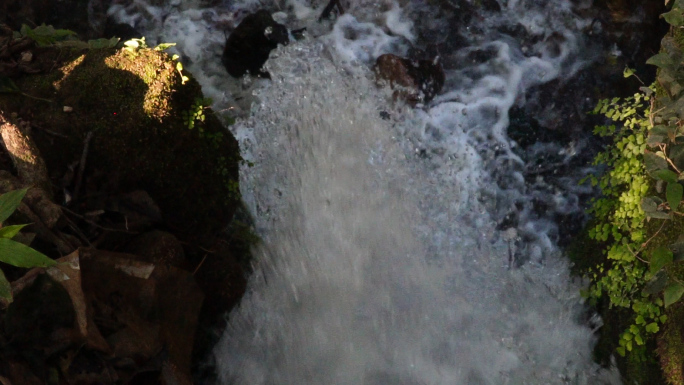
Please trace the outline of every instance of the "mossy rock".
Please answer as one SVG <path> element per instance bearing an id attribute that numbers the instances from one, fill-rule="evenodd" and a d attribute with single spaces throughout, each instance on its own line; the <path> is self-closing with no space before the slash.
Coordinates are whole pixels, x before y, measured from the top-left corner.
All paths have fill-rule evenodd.
<path id="1" fill-rule="evenodd" d="M 684 384 L 684 326 L 681 321 L 684 317 L 684 307 L 682 303 L 677 303 L 667 309 L 668 321 L 665 325 L 658 339 L 658 347 L 657 352 L 660 359 L 660 363 L 668 384 L 673 385 L 680 385 Z"/>
<path id="2" fill-rule="evenodd" d="M 33 67 L 42 69 L 41 74 L 25 75 L 13 80 L 24 95 L 0 94 L 0 109 L 6 112 L 15 112 L 34 126 L 34 137 L 48 165 L 50 174 L 56 186 L 70 164 L 80 159 L 87 133 L 92 133 L 84 182 L 92 192 L 117 193 L 138 189 L 146 190 L 161 208 L 166 224 L 174 229 L 194 234 L 215 230 L 227 224 L 232 217 L 239 198 L 237 186 L 239 149 L 236 141 L 209 109 L 203 109 L 204 121 L 194 120 L 192 130 L 186 119 L 189 112 L 198 110 L 192 105 L 203 99 L 199 84 L 192 78 L 184 82 L 175 62 L 165 52 L 142 48 L 136 54 L 120 49 L 102 49 L 82 50 L 48 47 L 33 49 Z M 65 112 L 65 106 L 73 108 L 72 112 Z"/>

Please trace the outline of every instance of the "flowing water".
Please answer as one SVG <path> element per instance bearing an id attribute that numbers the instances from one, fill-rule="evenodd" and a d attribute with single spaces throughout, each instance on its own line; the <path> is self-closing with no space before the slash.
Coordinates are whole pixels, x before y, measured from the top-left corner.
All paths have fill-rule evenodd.
<path id="1" fill-rule="evenodd" d="M 589 192 L 576 184 L 587 170 L 575 166 L 585 141 L 539 142 L 523 148 L 508 136 L 509 109 L 536 102 L 525 98 L 529 89 L 553 81 L 568 81 L 593 60 L 591 45 L 583 33 L 592 23 L 576 15 L 589 5 L 565 0 L 530 0 L 486 1 L 482 4 L 410 1 L 355 1 L 346 5 L 345 14 L 331 21 L 316 22 L 323 4 L 295 0 L 274 4 L 224 2 L 212 7 L 175 1 L 154 5 L 140 1 L 112 6 L 108 12 L 119 20 L 135 25 L 151 42 L 174 41 L 183 60 L 215 103 L 215 111 L 244 116 L 232 129 L 252 167 L 243 167 L 240 188 L 265 244 L 254 252 L 254 271 L 242 304 L 229 315 L 229 326 L 214 351 L 221 384 L 618 384 L 620 376 L 591 362 L 594 333 L 581 319 L 585 309 L 579 296 L 580 283 L 570 279 L 568 263 L 558 248 L 560 217 L 581 214 L 580 197 Z M 306 38 L 274 51 L 266 66 L 273 80 L 231 80 L 219 63 L 226 30 L 234 27 L 246 13 L 263 6 L 277 12 L 276 17 L 292 29 L 307 26 Z M 426 42 L 438 43 L 448 79 L 444 90 L 432 103 L 413 109 L 392 103 L 386 90 L 376 89 L 369 68 L 376 56 L 387 52 L 403 54 Z M 552 121 L 553 110 L 538 120 Z"/>

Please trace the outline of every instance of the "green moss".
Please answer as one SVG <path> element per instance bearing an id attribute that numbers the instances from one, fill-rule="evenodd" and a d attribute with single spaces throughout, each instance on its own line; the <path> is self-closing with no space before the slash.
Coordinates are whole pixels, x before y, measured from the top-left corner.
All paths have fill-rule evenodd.
<path id="1" fill-rule="evenodd" d="M 680 321 L 684 320 L 684 305 L 679 303 L 670 307 L 667 312 L 668 316 L 671 321 L 666 324 L 658 341 L 658 352 L 662 369 L 667 379 L 667 383 L 671 385 L 684 385 L 684 323 Z"/>
<path id="2" fill-rule="evenodd" d="M 145 189 L 158 202 L 169 225 L 195 233 L 224 226 L 233 215 L 239 195 L 230 185 L 236 181 L 240 157 L 237 143 L 210 110 L 205 110 L 205 121 L 197 123 L 211 139 L 195 130 L 187 130 L 181 112 L 189 110 L 196 99 L 202 97 L 200 85 L 193 79 L 183 83 L 173 60 L 164 52 L 141 48 L 135 55 L 121 49 L 77 50 L 46 48 L 33 53 L 35 58 L 54 68 L 44 74 L 27 76 L 14 81 L 25 94 L 53 100 L 49 103 L 15 96 L 0 95 L 0 109 L 15 112 L 35 125 L 63 135 L 69 139 L 56 138 L 37 130 L 35 139 L 46 160 L 52 176 L 57 180 L 66 171 L 69 164 L 80 158 L 85 137 L 89 131 L 93 133 L 88 160 L 88 182 L 105 190 Z M 63 106 L 73 107 L 73 112 L 63 112 Z"/>

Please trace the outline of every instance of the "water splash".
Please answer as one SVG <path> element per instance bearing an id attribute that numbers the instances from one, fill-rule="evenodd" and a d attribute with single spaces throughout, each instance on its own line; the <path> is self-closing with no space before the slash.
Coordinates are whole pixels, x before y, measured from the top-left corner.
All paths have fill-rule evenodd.
<path id="1" fill-rule="evenodd" d="M 322 46 L 312 42 L 280 50 L 268 69 L 274 76 L 273 84 L 259 94 L 262 101 L 240 130 L 251 132 L 251 140 L 243 142 L 257 166 L 243 173 L 244 197 L 260 214 L 256 222 L 266 238 L 265 247 L 256 251 L 255 274 L 240 307 L 230 315 L 230 324 L 215 352 L 223 384 L 442 384 L 619 383 L 591 362 L 591 331 L 579 324 L 578 286 L 567 281 L 567 267 L 558 255 L 548 255 L 545 264 L 508 270 L 505 263 L 509 250 L 505 239 L 491 226 L 484 208 L 460 194 L 462 184 L 437 188 L 455 204 L 442 218 L 426 218 L 418 207 L 435 199 L 423 165 L 407 158 L 401 143 L 391 138 L 392 124 L 379 118 L 378 109 L 385 106 L 365 76 L 352 77 L 321 56 Z M 437 255 L 424 246 L 432 236 L 435 223 L 450 226 L 449 253 Z M 481 215 L 479 224 L 470 223 L 474 213 Z M 475 162 L 469 166 L 474 174 L 481 166 Z"/>
<path id="2" fill-rule="evenodd" d="M 233 107 L 251 117 L 232 128 L 241 145 L 244 157 L 257 165 L 242 171 L 241 188 L 267 246 L 255 251 L 255 271 L 241 305 L 229 317 L 229 327 L 215 351 L 220 378 L 226 384 L 618 384 L 619 376 L 591 362 L 592 331 L 578 320 L 584 308 L 578 295 L 580 284 L 569 279 L 567 265 L 556 245 L 558 234 L 556 215 L 579 212 L 579 168 L 569 168 L 583 144 L 581 140 L 565 143 L 538 143 L 523 150 L 508 136 L 509 108 L 525 104 L 525 91 L 552 80 L 570 78 L 591 58 L 578 55 L 585 47 L 581 32 L 589 22 L 574 15 L 570 1 L 512 1 L 490 4 L 493 9 L 473 12 L 471 24 L 454 25 L 458 12 L 439 12 L 422 2 L 354 1 L 338 20 L 313 25 L 320 5 L 303 0 L 288 0 L 279 18 L 293 28 L 309 25 L 310 38 L 274 52 L 268 65 L 274 81 L 247 82 L 230 80 L 219 64 L 224 35 L 218 26 L 233 26 L 258 3 L 229 3 L 202 10 L 171 3 L 154 7 L 141 0 L 112 7 L 109 13 L 144 30 L 149 42 L 174 41 L 187 67 L 197 76 L 206 94 L 214 98 L 217 112 Z M 416 110 L 390 106 L 370 80 L 368 66 L 379 53 L 406 53 L 413 42 L 443 32 L 448 51 L 440 53 L 448 74 L 446 90 L 429 105 Z M 553 175 L 547 168 L 567 170 L 565 175 Z M 390 112 L 390 120 L 380 119 L 380 111 Z M 145 12 L 157 17 L 140 18 Z"/>

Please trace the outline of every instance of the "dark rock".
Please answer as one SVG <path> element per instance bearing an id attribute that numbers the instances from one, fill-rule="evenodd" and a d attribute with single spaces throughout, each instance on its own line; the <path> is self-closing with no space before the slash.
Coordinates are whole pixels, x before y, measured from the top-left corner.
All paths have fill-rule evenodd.
<path id="1" fill-rule="evenodd" d="M 240 77 L 248 73 L 259 76 L 268 77 L 270 76 L 261 69 L 268 58 L 271 51 L 276 48 L 278 44 L 286 45 L 289 41 L 288 31 L 286 27 L 274 21 L 270 13 L 264 9 L 247 16 L 228 37 L 222 58 L 222 62 L 231 76 Z"/>
<path id="2" fill-rule="evenodd" d="M 411 104 L 430 101 L 443 87 L 445 80 L 445 74 L 441 65 L 437 60 L 412 60 L 404 58 L 391 54 L 386 54 L 378 57 L 374 70 L 378 79 L 387 81 L 392 89 L 395 90 L 394 97 L 400 96 L 406 100 Z"/>
<path id="3" fill-rule="evenodd" d="M 129 24 L 123 23 L 118 23 L 110 17 L 106 21 L 102 35 L 105 37 L 119 37 L 122 41 L 126 41 L 135 38 L 139 38 L 143 35 Z"/>
<path id="4" fill-rule="evenodd" d="M 136 190 L 126 194 L 113 196 L 107 199 L 104 204 L 104 210 L 108 212 L 118 213 L 125 218 L 126 228 L 132 231 L 140 231 L 148 228 L 157 223 L 162 222 L 162 212 L 154 200 L 146 191 L 140 190 Z"/>
<path id="5" fill-rule="evenodd" d="M 501 12 L 501 7 L 497 0 L 482 0 L 481 5 L 485 10 L 495 12 Z"/>
<path id="6" fill-rule="evenodd" d="M 180 268 L 184 267 L 185 261 L 185 256 L 183 248 L 178 239 L 173 235 L 163 231 L 155 230 L 143 234 L 132 240 L 130 244 L 126 247 L 125 251 L 129 253 L 138 255 L 143 261 L 155 264 L 166 264 Z"/>

